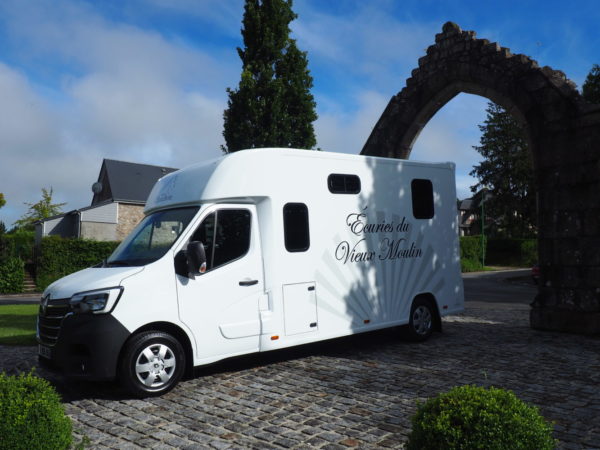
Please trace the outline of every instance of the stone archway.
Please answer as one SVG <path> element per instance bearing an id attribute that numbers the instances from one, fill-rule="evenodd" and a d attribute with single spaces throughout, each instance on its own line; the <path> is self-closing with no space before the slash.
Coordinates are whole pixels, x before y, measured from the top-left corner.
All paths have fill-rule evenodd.
<path id="1" fill-rule="evenodd" d="M 418 135 L 432 116 L 456 95 L 462 92 L 483 96 L 502 106 L 523 124 L 532 153 L 538 194 L 539 255 L 541 278 L 539 292 L 531 306 L 530 323 L 535 328 L 591 334 L 600 333 L 600 105 L 587 104 L 564 73 L 547 67 L 540 68 L 537 63 L 525 55 L 513 54 L 507 49 L 485 39 L 476 39 L 474 31 L 462 31 L 458 25 L 448 21 L 413 71 L 404 88 L 391 99 L 364 146 L 361 154 L 401 158 L 407 158 Z"/>

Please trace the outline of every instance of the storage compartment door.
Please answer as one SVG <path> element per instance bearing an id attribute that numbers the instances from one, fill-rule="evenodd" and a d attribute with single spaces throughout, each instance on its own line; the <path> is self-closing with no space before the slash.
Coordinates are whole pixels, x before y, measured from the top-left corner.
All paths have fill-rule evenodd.
<path id="1" fill-rule="evenodd" d="M 285 332 L 287 336 L 291 335 L 309 332 L 313 332 L 318 329 L 317 318 L 317 311 L 315 282 L 302 283 L 283 285 L 284 316 L 285 320 Z"/>

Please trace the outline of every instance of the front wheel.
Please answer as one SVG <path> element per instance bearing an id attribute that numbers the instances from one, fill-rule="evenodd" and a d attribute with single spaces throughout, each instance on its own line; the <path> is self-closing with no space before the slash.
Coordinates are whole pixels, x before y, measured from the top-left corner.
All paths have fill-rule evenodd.
<path id="1" fill-rule="evenodd" d="M 153 331 L 147 331 L 135 336 L 126 344 L 120 366 L 119 371 L 120 380 L 124 387 L 138 397 L 148 397 L 159 396 L 173 389 L 181 378 L 185 368 L 185 353 L 180 343 L 171 335 L 163 332 Z"/>
<path id="2" fill-rule="evenodd" d="M 422 298 L 416 298 L 412 304 L 409 323 L 406 330 L 409 339 L 413 341 L 423 341 L 429 338 L 433 332 L 434 320 L 435 311 L 430 300 L 420 297 Z"/>

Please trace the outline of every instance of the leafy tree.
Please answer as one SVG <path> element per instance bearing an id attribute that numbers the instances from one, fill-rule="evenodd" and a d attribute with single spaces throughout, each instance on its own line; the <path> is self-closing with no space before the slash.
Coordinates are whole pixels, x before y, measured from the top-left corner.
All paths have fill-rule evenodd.
<path id="1" fill-rule="evenodd" d="M 313 123 L 317 117 L 315 110 L 316 105 L 310 90 L 314 84 L 308 69 L 306 53 L 299 50 L 294 39 L 289 38 L 290 30 L 289 25 L 297 16 L 292 10 L 292 0 L 246 0 L 242 32 L 245 49 L 237 48 L 242 64 L 241 78 L 237 89 L 228 89 L 228 107 L 224 112 L 224 128 L 223 135 L 227 144 L 221 148 L 226 154 L 247 148 L 268 147 L 289 147 L 310 149 L 316 145 Z"/>
<path id="2" fill-rule="evenodd" d="M 14 223 L 18 226 L 16 227 L 32 230 L 35 222 L 40 220 L 60 214 L 62 211 L 62 206 L 66 205 L 66 203 L 52 203 L 53 189 L 48 190 L 42 187 L 42 199 L 36 203 L 29 203 L 25 202 L 25 204 L 29 206 L 28 212 L 22 216 L 19 220 Z"/>
<path id="3" fill-rule="evenodd" d="M 3 193 L 0 193 L 0 208 L 2 208 L 6 203 L 6 201 Z"/>
<path id="4" fill-rule="evenodd" d="M 583 97 L 589 102 L 593 103 L 600 104 L 600 65 L 594 64 L 592 68 L 587 76 L 582 88 Z"/>
<path id="5" fill-rule="evenodd" d="M 475 192 L 485 187 L 491 193 L 490 197 L 486 196 L 485 206 L 486 216 L 493 217 L 495 224 L 495 232 L 506 237 L 526 237 L 536 233 L 536 197 L 531 158 L 522 128 L 511 115 L 498 105 L 490 102 L 486 110 L 487 117 L 483 125 L 479 126 L 481 132 L 480 145 L 472 147 L 485 158 L 469 173 L 480 181 L 470 189 Z"/>

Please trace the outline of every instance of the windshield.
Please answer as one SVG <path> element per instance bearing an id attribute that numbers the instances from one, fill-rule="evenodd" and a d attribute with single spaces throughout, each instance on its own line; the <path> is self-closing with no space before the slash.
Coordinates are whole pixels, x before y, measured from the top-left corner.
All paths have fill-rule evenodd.
<path id="1" fill-rule="evenodd" d="M 177 239 L 187 226 L 198 210 L 198 207 L 186 207 L 155 212 L 145 217 L 127 237 L 115 250 L 105 263 L 105 266 L 136 266 L 145 265 L 155 261 L 162 257 Z"/>

